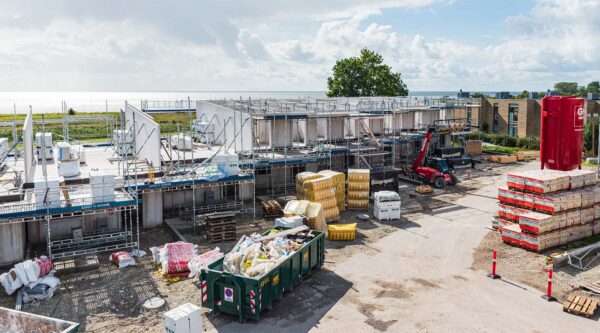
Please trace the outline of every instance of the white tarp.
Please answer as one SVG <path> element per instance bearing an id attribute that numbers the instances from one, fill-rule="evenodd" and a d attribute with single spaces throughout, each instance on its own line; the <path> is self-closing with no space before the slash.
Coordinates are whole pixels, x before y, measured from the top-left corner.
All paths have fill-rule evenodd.
<path id="1" fill-rule="evenodd" d="M 223 145 L 225 146 L 222 151 L 232 153 L 242 151 L 250 151 L 252 148 L 252 129 L 251 116 L 246 113 L 234 110 L 205 101 L 197 101 L 196 114 L 197 112 L 197 119 L 201 119 L 207 121 L 211 121 L 214 126 L 214 130 L 215 144 Z"/>
<path id="2" fill-rule="evenodd" d="M 138 159 L 147 160 L 154 167 L 158 167 L 161 165 L 160 152 L 160 126 L 148 115 L 138 110 L 125 102 L 125 114 L 127 130 L 132 129 L 135 134 L 135 147 Z M 135 116 L 135 128 L 133 128 L 134 124 L 134 114 Z"/>
<path id="3" fill-rule="evenodd" d="M 25 182 L 32 182 L 34 177 L 34 162 L 35 164 L 34 156 L 33 133 L 32 113 L 30 108 L 28 112 L 24 122 L 23 129 L 23 136 L 24 152 L 25 166 L 24 170 L 25 174 Z"/>

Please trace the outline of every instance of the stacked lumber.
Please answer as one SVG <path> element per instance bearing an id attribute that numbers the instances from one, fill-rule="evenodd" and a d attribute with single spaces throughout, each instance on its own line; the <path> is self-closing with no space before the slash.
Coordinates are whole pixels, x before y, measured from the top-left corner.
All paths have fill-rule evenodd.
<path id="1" fill-rule="evenodd" d="M 273 219 L 278 218 L 284 216 L 283 211 L 280 205 L 277 201 L 273 200 L 268 200 L 266 201 L 262 201 L 261 204 L 263 212 L 263 217 L 266 219 Z"/>
<path id="2" fill-rule="evenodd" d="M 304 196 L 307 201 L 320 203 L 322 206 L 324 216 L 327 221 L 331 221 L 339 218 L 339 211 L 336 198 L 336 189 L 334 186 L 334 182 L 332 178 L 319 175 L 320 178 L 311 179 L 304 182 Z"/>
<path id="3" fill-rule="evenodd" d="M 323 177 L 313 172 L 307 171 L 306 172 L 302 172 L 297 174 L 296 177 L 296 195 L 297 199 L 301 200 L 304 199 L 304 182 L 308 180 L 319 178 Z"/>
<path id="4" fill-rule="evenodd" d="M 516 156 L 518 161 L 529 161 L 538 159 L 540 154 L 539 151 L 522 151 L 515 153 Z"/>
<path id="5" fill-rule="evenodd" d="M 490 157 L 490 161 L 494 163 L 498 163 L 502 164 L 509 163 L 513 163 L 517 162 L 517 157 L 514 155 L 493 155 Z"/>
<path id="6" fill-rule="evenodd" d="M 361 209 L 368 210 L 369 206 L 370 188 L 370 171 L 367 169 L 348 169 L 348 196 L 347 205 L 348 209 Z"/>
<path id="7" fill-rule="evenodd" d="M 498 192 L 498 223 L 503 242 L 535 251 L 541 251 L 588 237 L 600 233 L 600 188 L 596 187 L 597 174 L 593 171 L 573 170 L 575 171 L 536 170 L 508 174 L 506 187 L 499 187 Z"/>
<path id="8" fill-rule="evenodd" d="M 481 140 L 468 140 L 465 145 L 465 153 L 469 155 L 481 155 L 483 152 L 483 144 Z"/>
<path id="9" fill-rule="evenodd" d="M 329 177 L 332 179 L 335 190 L 335 196 L 337 204 L 338 209 L 341 213 L 346 210 L 345 195 L 345 186 L 346 188 L 345 174 L 343 173 L 330 170 L 324 170 L 317 173 L 325 177 Z"/>

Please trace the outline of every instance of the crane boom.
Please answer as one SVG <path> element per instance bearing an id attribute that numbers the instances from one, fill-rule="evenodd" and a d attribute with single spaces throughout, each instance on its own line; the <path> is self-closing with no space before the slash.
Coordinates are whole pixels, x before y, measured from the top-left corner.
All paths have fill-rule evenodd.
<path id="1" fill-rule="evenodd" d="M 429 146 L 431 139 L 432 135 L 435 130 L 434 128 L 429 128 L 427 132 L 420 151 L 417 158 L 414 162 L 412 166 L 413 170 L 416 170 L 421 164 L 422 163 Z"/>

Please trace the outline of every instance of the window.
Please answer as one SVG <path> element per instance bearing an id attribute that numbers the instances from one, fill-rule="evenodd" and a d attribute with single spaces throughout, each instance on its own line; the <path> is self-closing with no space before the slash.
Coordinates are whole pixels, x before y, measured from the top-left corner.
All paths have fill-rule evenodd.
<path id="1" fill-rule="evenodd" d="M 509 111 L 508 116 L 509 116 L 508 123 L 508 135 L 515 137 L 518 135 L 518 113 L 519 109 L 518 104 L 514 104 L 510 103 L 508 109 L 509 107 Z"/>
<path id="2" fill-rule="evenodd" d="M 467 120 L 471 120 L 472 118 L 472 108 L 471 106 L 467 106 L 466 113 Z"/>
<path id="3" fill-rule="evenodd" d="M 493 106 L 493 132 L 498 132 L 499 130 L 498 126 L 499 120 L 498 103 L 494 103 Z"/>

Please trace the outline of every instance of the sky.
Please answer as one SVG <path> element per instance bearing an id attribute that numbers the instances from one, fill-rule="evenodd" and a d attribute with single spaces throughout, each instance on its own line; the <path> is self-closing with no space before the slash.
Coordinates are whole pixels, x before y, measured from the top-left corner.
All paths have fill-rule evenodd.
<path id="1" fill-rule="evenodd" d="M 336 59 L 355 56 L 365 47 L 379 52 L 394 71 L 399 72 L 411 91 L 497 91 L 546 90 L 559 81 L 577 82 L 581 85 L 600 78 L 600 5 L 599 0 L 326 0 L 285 1 L 225 0 L 158 1 L 154 0 L 57 0 L 50 2 L 43 0 L 0 0 L 0 91 L 323 91 Z"/>

